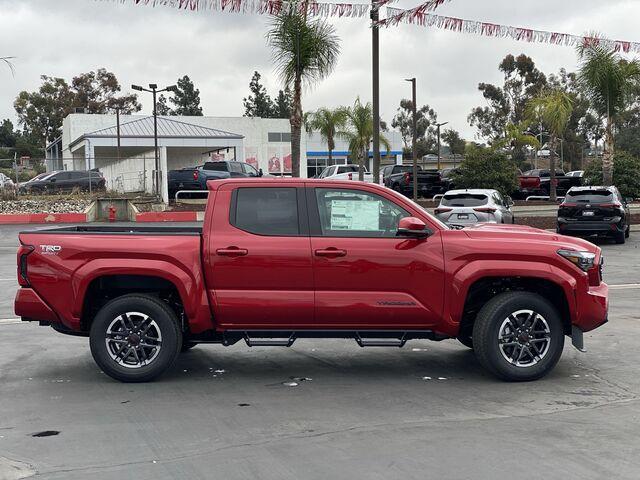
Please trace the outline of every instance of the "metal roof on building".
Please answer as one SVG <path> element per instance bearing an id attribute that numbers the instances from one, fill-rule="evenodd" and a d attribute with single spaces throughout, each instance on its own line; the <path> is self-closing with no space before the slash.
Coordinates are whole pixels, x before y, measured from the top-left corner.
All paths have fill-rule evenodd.
<path id="1" fill-rule="evenodd" d="M 226 139 L 240 139 L 245 138 L 241 135 L 221 130 L 187 123 L 175 120 L 165 117 L 157 117 L 158 138 L 193 138 Z M 154 138 L 154 120 L 152 116 L 120 124 L 120 137 L 141 138 Z M 86 138 L 104 137 L 111 138 L 117 136 L 117 126 L 112 126 L 82 135 Z"/>

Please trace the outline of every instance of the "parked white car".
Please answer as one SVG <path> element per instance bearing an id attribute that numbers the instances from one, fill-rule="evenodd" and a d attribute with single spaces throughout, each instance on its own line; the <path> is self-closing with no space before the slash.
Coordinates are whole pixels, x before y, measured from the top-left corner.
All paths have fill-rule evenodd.
<path id="1" fill-rule="evenodd" d="M 335 165 L 326 167 L 317 178 L 332 180 L 358 180 L 359 166 L 352 164 L 347 164 L 345 165 Z M 373 182 L 373 175 L 364 168 L 364 181 L 371 183 Z"/>
<path id="2" fill-rule="evenodd" d="M 10 178 L 6 175 L 2 173 L 0 173 L 0 189 L 14 189 L 15 185 L 11 178 Z"/>
<path id="3" fill-rule="evenodd" d="M 516 223 L 512 210 L 513 202 L 510 197 L 504 197 L 497 190 L 489 189 L 466 189 L 464 190 L 450 190 L 444 194 L 439 205 L 434 211 L 437 218 L 445 223 L 465 226 L 480 223 Z"/>

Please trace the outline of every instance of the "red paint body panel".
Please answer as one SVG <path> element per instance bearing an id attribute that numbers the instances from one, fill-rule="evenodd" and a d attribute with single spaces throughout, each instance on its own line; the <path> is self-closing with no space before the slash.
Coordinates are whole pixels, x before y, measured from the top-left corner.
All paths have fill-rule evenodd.
<path id="1" fill-rule="evenodd" d="M 238 329 L 330 329 L 377 330 L 428 329 L 443 335 L 456 336 L 468 292 L 476 281 L 490 277 L 524 277 L 552 282 L 564 291 L 571 323 L 586 332 L 606 322 L 608 286 L 590 286 L 587 274 L 556 254 L 559 249 L 587 250 L 596 254 L 596 262 L 600 262 L 601 249 L 586 241 L 521 226 L 484 225 L 452 231 L 413 202 L 390 189 L 360 182 L 289 179 L 231 179 L 208 182 L 209 198 L 201 235 L 155 234 L 85 234 L 45 232 L 20 234 L 21 243 L 36 247 L 27 258 L 29 286 L 22 289 L 16 298 L 16 313 L 26 318 L 63 322 L 69 329 L 80 330 L 86 291 L 92 281 L 102 276 L 125 274 L 155 276 L 171 282 L 179 292 L 191 331 Z M 242 231 L 230 224 L 230 207 L 234 190 L 239 188 L 274 186 L 355 188 L 386 197 L 426 224 L 433 234 L 426 238 L 357 238 L 309 236 L 265 236 Z M 62 247 L 54 252 L 43 250 L 40 245 Z"/>

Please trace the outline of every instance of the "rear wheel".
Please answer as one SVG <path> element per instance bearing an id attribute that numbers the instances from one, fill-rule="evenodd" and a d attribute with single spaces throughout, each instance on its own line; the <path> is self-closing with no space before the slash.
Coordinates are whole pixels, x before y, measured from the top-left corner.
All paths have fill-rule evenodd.
<path id="1" fill-rule="evenodd" d="M 117 380 L 124 382 L 145 382 L 153 379 L 168 369 L 174 362 L 182 346 L 182 336 L 176 315 L 164 302 L 150 295 L 131 294 L 116 298 L 105 305 L 97 314 L 90 328 L 90 345 L 93 358 L 106 374 Z"/>
<path id="2" fill-rule="evenodd" d="M 630 236 L 630 225 L 627 225 L 627 227 L 625 233 L 625 238 L 629 238 Z"/>
<path id="3" fill-rule="evenodd" d="M 626 231 L 622 231 L 620 232 L 616 232 L 614 235 L 614 239 L 616 244 L 624 244 L 626 240 L 627 236 Z"/>
<path id="4" fill-rule="evenodd" d="M 507 292 L 494 297 L 482 307 L 476 319 L 473 330 L 473 344 L 476 355 L 483 367 L 496 376 L 506 381 L 529 381 L 543 377 L 555 366 L 561 356 L 564 343 L 564 331 L 562 322 L 558 313 L 552 304 L 538 294 L 527 292 Z"/>

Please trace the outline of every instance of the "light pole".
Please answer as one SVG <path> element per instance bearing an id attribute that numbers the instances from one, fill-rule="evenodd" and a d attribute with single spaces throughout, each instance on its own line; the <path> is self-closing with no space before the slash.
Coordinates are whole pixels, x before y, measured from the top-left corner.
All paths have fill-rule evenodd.
<path id="1" fill-rule="evenodd" d="M 372 0 L 370 16 L 372 21 L 372 78 L 373 124 L 373 167 L 374 183 L 380 183 L 380 138 L 379 87 L 379 27 L 377 23 L 379 19 L 379 8 L 377 0 Z"/>
<path id="2" fill-rule="evenodd" d="M 143 91 L 152 93 L 153 99 L 153 108 L 154 130 L 154 141 L 155 163 L 154 180 L 153 191 L 154 195 L 159 196 L 160 194 L 159 156 L 158 145 L 157 120 L 157 93 L 161 93 L 167 91 L 176 92 L 178 88 L 174 85 L 167 87 L 161 90 L 158 90 L 157 84 L 149 84 L 149 90 L 137 85 L 132 85 L 131 89 L 138 91 Z"/>
<path id="3" fill-rule="evenodd" d="M 418 171 L 417 170 L 417 111 L 416 88 L 416 77 L 404 80 L 412 83 L 412 128 L 413 126 L 412 144 L 413 186 L 413 200 L 417 202 L 418 197 L 417 180 Z"/>
<path id="4" fill-rule="evenodd" d="M 438 171 L 440 171 L 441 167 L 441 151 L 440 134 L 440 130 L 441 126 L 443 126 L 449 123 L 450 122 L 441 122 L 443 123 L 438 123 L 436 124 L 437 128 L 437 149 L 438 153 L 437 166 Z"/>

